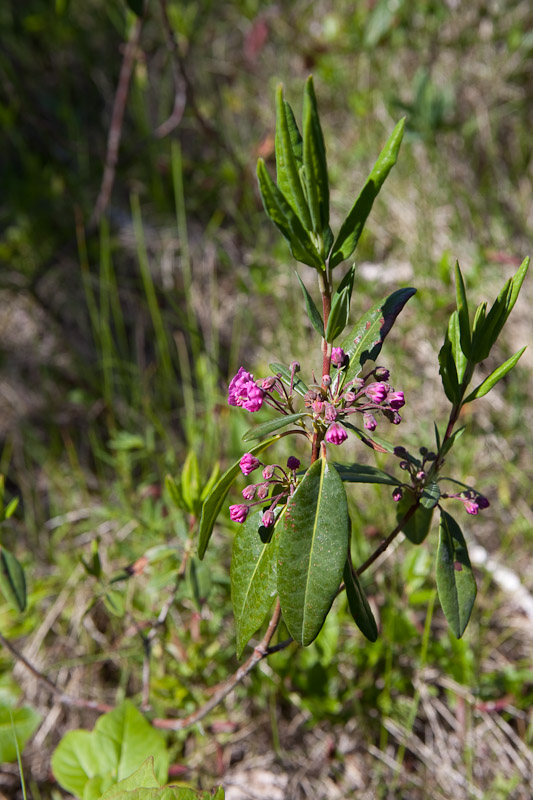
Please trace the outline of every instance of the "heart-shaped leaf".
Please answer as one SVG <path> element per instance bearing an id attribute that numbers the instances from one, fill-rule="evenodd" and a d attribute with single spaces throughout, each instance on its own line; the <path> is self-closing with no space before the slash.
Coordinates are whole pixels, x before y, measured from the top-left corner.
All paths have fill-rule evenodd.
<path id="1" fill-rule="evenodd" d="M 470 618 L 476 595 L 476 584 L 468 554 L 466 542 L 458 523 L 446 512 L 442 511 L 440 522 L 440 538 L 437 556 L 437 564 L 436 573 L 438 596 L 445 616 L 452 631 L 457 638 L 461 638 Z"/>
<path id="2" fill-rule="evenodd" d="M 284 517 L 280 524 L 278 544 L 278 589 L 284 620 L 293 639 L 307 646 L 316 638 L 328 613 L 341 581 L 345 561 L 349 535 L 349 520 L 346 493 L 340 477 L 334 467 L 321 457 L 307 471 L 293 496 L 288 501 Z"/>

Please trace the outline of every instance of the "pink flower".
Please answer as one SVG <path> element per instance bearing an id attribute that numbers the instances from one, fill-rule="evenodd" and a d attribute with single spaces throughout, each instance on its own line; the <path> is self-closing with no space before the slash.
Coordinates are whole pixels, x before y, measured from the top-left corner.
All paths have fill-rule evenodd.
<path id="1" fill-rule="evenodd" d="M 248 506 L 241 504 L 233 505 L 229 507 L 230 513 L 230 519 L 239 523 L 244 523 L 248 515 L 249 511 Z"/>
<path id="2" fill-rule="evenodd" d="M 348 437 L 346 430 L 339 425 L 339 424 L 335 422 L 328 429 L 325 438 L 327 442 L 332 444 L 339 445 L 343 443 Z"/>
<path id="3" fill-rule="evenodd" d="M 272 526 L 275 521 L 275 516 L 274 511 L 268 510 L 264 512 L 262 518 L 262 522 L 263 526 L 267 528 Z"/>
<path id="4" fill-rule="evenodd" d="M 386 399 L 388 392 L 389 388 L 387 384 L 380 382 L 373 382 L 364 388 L 365 393 L 369 399 L 376 403 L 382 403 Z"/>
<path id="5" fill-rule="evenodd" d="M 374 431 L 377 426 L 377 422 L 373 414 L 368 412 L 364 412 L 363 417 L 364 427 L 370 431 Z"/>
<path id="6" fill-rule="evenodd" d="M 249 453 L 243 455 L 240 461 L 240 467 L 243 474 L 247 476 L 253 472 L 256 468 L 260 466 L 260 461 L 256 457 Z"/>
<path id="7" fill-rule="evenodd" d="M 392 392 L 388 394 L 387 399 L 392 409 L 397 410 L 405 405 L 404 393 L 401 391 L 396 392 Z"/>
<path id="8" fill-rule="evenodd" d="M 340 347 L 333 347 L 331 355 L 331 363 L 338 367 L 342 366 L 345 359 L 345 355 L 344 350 Z"/>
<path id="9" fill-rule="evenodd" d="M 464 502 L 464 506 L 467 513 L 471 515 L 477 515 L 479 511 L 479 506 L 477 502 L 474 502 L 469 500 L 465 500 Z"/>
<path id="10" fill-rule="evenodd" d="M 240 367 L 237 373 L 231 381 L 228 388 L 228 403 L 229 405 L 242 407 L 249 411 L 254 412 L 259 410 L 262 405 L 265 392 L 257 386 L 251 374 L 246 371 L 243 367 Z"/>

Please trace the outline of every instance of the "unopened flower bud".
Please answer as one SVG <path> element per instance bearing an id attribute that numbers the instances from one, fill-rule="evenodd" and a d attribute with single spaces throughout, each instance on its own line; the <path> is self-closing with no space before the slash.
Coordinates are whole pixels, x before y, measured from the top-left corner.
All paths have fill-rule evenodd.
<path id="1" fill-rule="evenodd" d="M 274 377 L 268 377 L 264 379 L 263 380 L 261 384 L 262 389 L 266 391 L 271 391 L 274 387 L 277 379 Z"/>
<path id="2" fill-rule="evenodd" d="M 331 384 L 331 378 L 329 375 L 326 375 L 322 376 L 322 386 L 327 387 L 329 387 Z"/>
<path id="3" fill-rule="evenodd" d="M 257 495 L 258 499 L 262 500 L 265 499 L 268 495 L 269 490 L 269 486 L 268 482 L 263 484 L 259 485 L 257 489 Z"/>
<path id="4" fill-rule="evenodd" d="M 407 455 L 407 451 L 405 447 L 403 446 L 396 446 L 393 451 L 395 456 L 400 457 L 405 456 Z"/>
<path id="5" fill-rule="evenodd" d="M 251 499 L 252 501 L 255 496 L 257 487 L 254 485 L 250 485 L 245 487 L 242 491 L 242 495 L 244 499 L 250 501 Z"/>
<path id="6" fill-rule="evenodd" d="M 429 452 L 428 451 L 425 457 L 427 461 L 433 461 L 435 460 L 437 456 L 435 455 L 437 454 L 432 451 Z"/>
<path id="7" fill-rule="evenodd" d="M 239 523 L 243 523 L 246 519 L 248 515 L 249 511 L 249 507 L 240 503 L 239 505 L 233 505 L 229 507 L 230 513 L 230 519 Z"/>
<path id="8" fill-rule="evenodd" d="M 304 405 L 309 408 L 317 398 L 318 396 L 316 392 L 312 390 L 309 390 L 304 396 Z"/>
<path id="9" fill-rule="evenodd" d="M 403 491 L 402 491 L 401 487 L 397 487 L 393 490 L 392 497 L 394 501 L 394 502 L 398 502 L 402 499 L 403 495 Z"/>
<path id="10" fill-rule="evenodd" d="M 340 368 L 343 364 L 345 359 L 345 355 L 344 350 L 340 347 L 333 347 L 331 355 L 331 363 Z"/>
<path id="11" fill-rule="evenodd" d="M 275 466 L 273 465 L 266 465 L 262 471 L 262 475 L 265 480 L 269 480 L 273 475 L 275 470 Z"/>
<path id="12" fill-rule="evenodd" d="M 296 361 L 293 361 L 290 366 L 291 366 L 291 369 L 295 372 L 299 372 L 301 367 L 300 368 L 300 363 Z"/>
<path id="13" fill-rule="evenodd" d="M 377 379 L 381 381 L 386 381 L 389 379 L 390 375 L 390 371 L 387 369 L 383 367 L 379 366 L 374 370 L 374 374 Z"/>
<path id="14" fill-rule="evenodd" d="M 338 423 L 334 422 L 328 429 L 326 433 L 325 440 L 329 443 L 333 444 L 338 445 L 342 444 L 348 437 L 347 432 Z"/>
<path id="15" fill-rule="evenodd" d="M 426 456 L 428 452 L 427 448 L 422 446 L 422 447 L 419 448 L 419 453 L 424 457 Z"/>
<path id="16" fill-rule="evenodd" d="M 363 415 L 364 428 L 370 431 L 374 431 L 377 426 L 377 422 L 375 416 L 369 412 L 365 412 Z"/>
<path id="17" fill-rule="evenodd" d="M 491 505 L 490 504 L 489 500 L 485 497 L 481 495 L 480 494 L 477 498 L 477 504 L 480 510 L 487 508 Z"/>
<path id="18" fill-rule="evenodd" d="M 387 397 L 388 402 L 390 403 L 390 407 L 395 410 L 399 409 L 405 405 L 404 393 L 401 391 L 397 392 L 390 392 Z"/>
<path id="19" fill-rule="evenodd" d="M 426 472 L 423 470 L 419 470 L 416 475 L 416 479 L 419 481 L 423 481 L 424 480 L 426 476 Z"/>
<path id="20" fill-rule="evenodd" d="M 343 397 L 344 401 L 347 406 L 353 403 L 356 399 L 356 395 L 353 391 L 348 391 L 344 393 Z"/>
<path id="21" fill-rule="evenodd" d="M 330 422 L 334 422 L 338 417 L 338 413 L 334 406 L 329 403 L 325 403 L 325 412 L 324 416 L 326 421 Z"/>
<path id="22" fill-rule="evenodd" d="M 266 510 L 262 516 L 262 525 L 267 528 L 272 526 L 275 521 L 275 513 L 271 510 Z"/>
<path id="23" fill-rule="evenodd" d="M 380 382 L 373 382 L 364 388 L 365 393 L 369 399 L 378 404 L 383 402 L 387 397 L 388 389 L 388 385 L 384 383 Z"/>
<path id="24" fill-rule="evenodd" d="M 241 470 L 244 475 L 248 475 L 260 466 L 260 461 L 256 457 L 249 453 L 245 453 L 242 457 L 240 461 L 240 466 Z"/>
<path id="25" fill-rule="evenodd" d="M 399 464 L 400 469 L 405 470 L 407 470 L 409 465 L 407 461 L 401 461 Z"/>
<path id="26" fill-rule="evenodd" d="M 464 506 L 467 513 L 471 515 L 477 515 L 479 511 L 479 507 L 478 503 L 473 501 L 467 500 L 464 501 Z"/>
<path id="27" fill-rule="evenodd" d="M 320 415 L 323 413 L 325 405 L 323 401 L 318 399 L 313 402 L 312 406 L 313 410 L 316 414 Z"/>
<path id="28" fill-rule="evenodd" d="M 289 470 L 293 471 L 298 469 L 301 463 L 299 459 L 293 456 L 290 456 L 287 461 L 287 466 Z"/>

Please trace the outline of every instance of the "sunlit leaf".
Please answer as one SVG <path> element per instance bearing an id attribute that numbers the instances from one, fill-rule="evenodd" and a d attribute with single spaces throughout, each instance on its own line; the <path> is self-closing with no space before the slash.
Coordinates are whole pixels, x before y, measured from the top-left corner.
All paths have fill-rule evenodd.
<path id="1" fill-rule="evenodd" d="M 307 646 L 315 639 L 322 626 L 337 592 L 342 576 L 348 543 L 349 523 L 346 493 L 340 477 L 334 467 L 320 457 L 308 470 L 294 494 L 288 501 L 284 518 L 280 524 L 278 546 L 278 588 L 284 620 L 291 635 L 298 642 Z"/>
<path id="2" fill-rule="evenodd" d="M 275 419 L 268 421 L 253 428 L 248 430 L 242 437 L 242 441 L 248 441 L 261 438 L 261 437 L 272 433 L 309 415 L 305 412 L 283 416 L 276 417 Z"/>
<path id="3" fill-rule="evenodd" d="M 306 189 L 313 229 L 317 233 L 321 235 L 328 225 L 329 219 L 329 187 L 325 145 L 319 118 L 312 76 L 307 79 L 304 93 L 303 114 L 303 159 Z"/>
<path id="4" fill-rule="evenodd" d="M 271 363 L 269 366 L 273 373 L 280 374 L 282 380 L 288 388 L 291 384 L 291 369 L 281 364 L 275 363 Z M 307 385 L 295 374 L 293 381 L 293 390 L 302 396 L 304 396 L 309 391 Z"/>
<path id="5" fill-rule="evenodd" d="M 498 381 L 500 381 L 516 364 L 527 347 L 524 347 L 516 353 L 499 367 L 492 372 L 481 384 L 468 395 L 463 402 L 465 404 L 474 400 L 482 397 L 488 393 Z"/>
<path id="6" fill-rule="evenodd" d="M 304 227 L 308 230 L 312 229 L 311 219 L 307 202 L 300 178 L 300 166 L 299 159 L 300 151 L 296 125 L 292 111 L 287 113 L 288 104 L 283 99 L 283 87 L 279 84 L 276 91 L 276 134 L 275 141 L 277 176 L 277 181 L 281 190 Z"/>

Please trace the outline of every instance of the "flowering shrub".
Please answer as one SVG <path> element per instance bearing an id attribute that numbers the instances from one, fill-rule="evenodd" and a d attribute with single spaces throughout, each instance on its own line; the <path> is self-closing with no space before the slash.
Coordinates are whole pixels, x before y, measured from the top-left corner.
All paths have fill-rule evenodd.
<path id="1" fill-rule="evenodd" d="M 260 158 L 257 173 L 265 211 L 289 243 L 294 258 L 317 272 L 321 311 L 300 279 L 306 313 L 317 333 L 321 367 L 318 381 L 313 373 L 307 384 L 300 376 L 300 364 L 271 364 L 271 374 L 257 381 L 242 365 L 229 384 L 228 403 L 253 413 L 268 405 L 274 418 L 246 432 L 244 441 L 261 440 L 218 480 L 203 504 L 198 555 L 204 556 L 217 517 L 239 472 L 247 477 L 262 467 L 261 479 L 242 490 L 244 502 L 230 506 L 230 518 L 241 525 L 234 542 L 231 575 L 239 654 L 263 623 L 277 596 L 276 605 L 265 639 L 267 646 L 281 614 L 293 640 L 307 646 L 316 638 L 339 591 L 345 590 L 354 621 L 369 640 L 377 639 L 377 626 L 358 578 L 401 531 L 415 546 L 426 539 L 435 513 L 439 513 L 439 541 L 436 557 L 437 590 L 443 611 L 455 636 L 462 637 L 471 614 L 477 588 L 459 522 L 443 507 L 446 500 L 459 500 L 470 516 L 489 506 L 489 501 L 473 488 L 440 474 L 447 456 L 465 427 L 456 428 L 462 407 L 488 393 L 518 362 L 524 347 L 469 392 L 476 365 L 487 358 L 515 303 L 528 268 L 527 258 L 512 279 L 508 280 L 490 309 L 482 302 L 471 321 L 463 276 L 456 264 L 456 310 L 451 314 L 439 356 L 441 381 L 451 408 L 444 426 L 436 424 L 432 450 L 422 445 L 415 454 L 374 435 L 383 420 L 398 426 L 406 400 L 403 392 L 392 385 L 389 369 L 376 364 L 385 339 L 415 288 L 400 288 L 373 306 L 346 334 L 356 269 L 353 264 L 335 287 L 334 270 L 354 252 L 373 202 L 397 159 L 403 135 L 404 119 L 397 124 L 336 237 L 329 226 L 329 184 L 324 144 L 311 77 L 304 91 L 302 134 L 280 87 L 277 92 L 276 154 L 277 184 Z M 390 485 L 398 524 L 364 564 L 351 563 L 351 526 L 345 487 L 346 482 Z M 357 463 L 341 464 L 333 460 L 350 434 L 366 446 L 397 459 L 398 475 Z M 309 444 L 309 463 L 302 468 L 299 460 L 291 455 L 286 465 L 262 463 L 259 456 L 285 436 L 304 436 Z M 460 488 L 455 494 L 443 490 L 449 480 Z"/>

